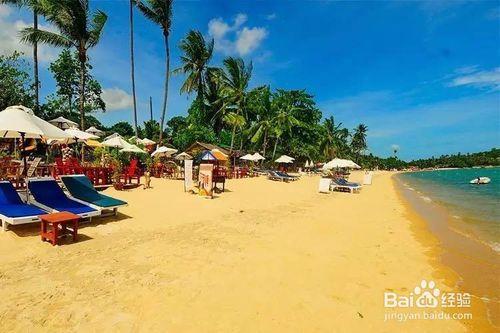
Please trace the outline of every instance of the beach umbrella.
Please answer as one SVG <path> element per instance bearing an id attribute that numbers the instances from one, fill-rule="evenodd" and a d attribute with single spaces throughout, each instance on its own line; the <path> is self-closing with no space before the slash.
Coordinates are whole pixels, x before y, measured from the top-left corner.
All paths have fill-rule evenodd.
<path id="1" fill-rule="evenodd" d="M 121 137 L 121 135 L 115 132 L 116 133 L 114 133 L 110 135 L 103 139 L 106 140 L 104 141 L 115 138 L 116 137 Z"/>
<path id="2" fill-rule="evenodd" d="M 257 152 L 253 154 L 254 160 L 256 161 L 261 160 L 265 160 L 265 157 L 260 154 Z"/>
<path id="3" fill-rule="evenodd" d="M 178 150 L 176 149 L 164 146 L 160 146 L 162 147 L 158 147 L 151 155 L 153 157 L 157 156 L 158 157 L 169 157 L 176 153 L 177 153 Z"/>
<path id="4" fill-rule="evenodd" d="M 309 161 L 306 160 L 306 162 L 304 166 L 305 168 L 309 168 L 310 166 Z"/>
<path id="5" fill-rule="evenodd" d="M 148 153 L 135 145 L 131 144 L 129 146 L 124 148 L 120 149 L 120 152 L 126 152 L 135 153 L 146 154 Z"/>
<path id="6" fill-rule="evenodd" d="M 294 159 L 294 158 L 291 157 L 286 155 L 282 155 L 276 160 L 274 161 L 277 163 L 284 163 L 289 164 L 293 163 Z"/>
<path id="7" fill-rule="evenodd" d="M 254 161 L 255 160 L 253 155 L 251 154 L 247 154 L 239 158 L 242 160 Z"/>
<path id="8" fill-rule="evenodd" d="M 147 146 L 155 145 L 156 143 L 156 142 L 147 138 L 145 138 L 139 141 L 144 145 Z"/>
<path id="9" fill-rule="evenodd" d="M 361 167 L 357 164 L 351 160 L 347 160 L 347 164 L 350 165 L 347 167 L 355 169 L 360 169 Z"/>
<path id="10" fill-rule="evenodd" d="M 85 131 L 85 132 L 95 135 L 99 137 L 103 135 L 104 133 L 104 132 L 100 130 L 93 126 L 89 128 Z"/>
<path id="11" fill-rule="evenodd" d="M 228 155 L 225 154 L 221 151 L 220 150 L 215 148 L 211 150 L 212 155 L 218 160 L 220 161 L 224 161 L 228 159 Z"/>
<path id="12" fill-rule="evenodd" d="M 360 166 L 350 160 L 344 159 L 335 158 L 327 163 L 323 166 L 323 170 L 327 170 L 337 168 L 356 168 L 356 169 L 360 168 Z"/>
<path id="13" fill-rule="evenodd" d="M 77 127 L 78 125 L 77 123 L 65 118 L 61 116 L 59 117 L 48 121 L 50 123 L 62 129 L 65 129 L 73 127 Z"/>
<path id="14" fill-rule="evenodd" d="M 175 156 L 175 159 L 180 160 L 189 160 L 193 159 L 193 157 L 185 152 L 183 152 Z"/>
<path id="15" fill-rule="evenodd" d="M 24 153 L 24 140 L 27 138 L 50 139 L 61 139 L 68 138 L 68 134 L 62 130 L 48 122 L 36 116 L 31 109 L 20 105 L 16 106 L 11 106 L 0 112 L 0 138 L 21 138 L 23 145 L 23 151 Z M 26 155 L 23 153 L 23 158 L 24 168 L 23 172 L 27 171 Z"/>
<path id="16" fill-rule="evenodd" d="M 65 130 L 65 132 L 71 136 L 74 140 L 78 142 L 82 142 L 91 139 L 96 139 L 100 138 L 96 135 L 82 131 L 75 127 L 72 127 Z"/>
<path id="17" fill-rule="evenodd" d="M 132 146 L 132 145 L 120 136 L 119 135 L 114 137 L 113 137 L 102 142 L 103 147 L 104 146 L 118 148 L 123 149 Z"/>
<path id="18" fill-rule="evenodd" d="M 85 144 L 90 147 L 94 147 L 95 148 L 104 146 L 99 142 L 95 140 L 90 139 L 86 141 L 85 140 Z"/>

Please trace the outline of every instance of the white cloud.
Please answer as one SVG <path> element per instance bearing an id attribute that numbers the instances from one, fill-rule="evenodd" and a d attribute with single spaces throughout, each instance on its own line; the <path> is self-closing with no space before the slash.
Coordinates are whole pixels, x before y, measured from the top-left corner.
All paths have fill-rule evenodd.
<path id="1" fill-rule="evenodd" d="M 107 88 L 103 89 L 102 96 L 103 99 L 106 104 L 106 110 L 109 111 L 131 108 L 133 104 L 132 96 L 123 90 L 115 87 L 113 88 Z"/>
<path id="2" fill-rule="evenodd" d="M 209 21 L 208 26 L 208 34 L 215 40 L 215 49 L 227 55 L 237 54 L 241 56 L 247 55 L 258 48 L 263 40 L 267 37 L 268 33 L 266 29 L 262 27 L 254 27 L 250 28 L 243 25 L 247 22 L 248 18 L 246 14 L 241 13 L 236 15 L 231 25 L 220 18 L 215 18 Z"/>
<path id="3" fill-rule="evenodd" d="M 478 70 L 474 67 L 468 67 L 469 71 L 459 70 L 460 75 L 456 76 L 449 84 L 449 86 L 471 86 L 481 88 L 486 88 L 496 90 L 500 90 L 500 67 L 490 70 Z"/>
<path id="4" fill-rule="evenodd" d="M 273 20 L 277 18 L 277 15 L 274 13 L 267 15 L 266 18 L 268 20 Z"/>
<path id="5" fill-rule="evenodd" d="M 262 41 L 268 34 L 266 28 L 256 28 L 258 27 L 250 28 L 244 27 L 242 31 L 238 32 L 238 37 L 236 43 L 236 48 L 237 52 L 241 55 L 245 55 L 250 53 L 258 47 Z"/>
<path id="6" fill-rule="evenodd" d="M 20 42 L 19 35 L 19 31 L 24 28 L 32 26 L 32 23 L 26 22 L 22 20 L 9 20 L 9 18 L 12 13 L 12 9 L 6 5 L 0 5 L 0 55 L 9 55 L 16 51 L 22 52 L 25 57 L 31 59 L 32 55 L 32 46 L 28 44 Z M 57 57 L 58 49 L 45 45 L 39 45 L 38 50 L 38 58 L 40 62 L 49 62 L 53 60 Z M 51 26 L 39 24 L 39 28 L 44 30 L 55 31 L 55 29 Z"/>

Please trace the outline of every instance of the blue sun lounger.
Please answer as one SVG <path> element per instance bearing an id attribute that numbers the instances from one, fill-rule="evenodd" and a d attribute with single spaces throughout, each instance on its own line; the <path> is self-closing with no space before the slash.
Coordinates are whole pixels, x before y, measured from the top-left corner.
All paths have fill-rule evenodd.
<path id="1" fill-rule="evenodd" d="M 8 181 L 0 181 L 0 219 L 2 223 L 2 230 L 7 231 L 7 224 L 14 225 L 38 222 L 41 220 L 37 216 L 47 213 L 41 209 L 25 203 L 21 199 L 12 184 Z"/>
<path id="2" fill-rule="evenodd" d="M 340 179 L 332 179 L 331 184 L 332 190 L 347 191 L 351 193 L 358 192 L 360 191 L 362 187 L 361 185 L 357 183 L 353 183 L 349 182 L 344 179 L 338 178 Z"/>
<path id="3" fill-rule="evenodd" d="M 99 193 L 94 187 L 89 179 L 84 175 L 65 175 L 60 177 L 62 182 L 69 193 L 71 199 L 88 205 L 93 208 L 101 211 L 101 216 L 105 215 L 116 215 L 118 207 L 128 206 L 127 202 L 113 198 L 109 196 Z M 104 212 L 109 210 L 110 214 Z"/>
<path id="4" fill-rule="evenodd" d="M 66 196 L 61 188 L 53 178 L 48 177 L 46 178 L 34 178 L 28 179 L 27 186 L 29 192 L 28 199 L 30 203 L 49 212 L 54 212 L 67 211 L 78 215 L 82 218 L 88 218 L 90 219 L 94 216 L 100 215 L 100 211 L 93 208 L 88 205 L 81 203 Z"/>

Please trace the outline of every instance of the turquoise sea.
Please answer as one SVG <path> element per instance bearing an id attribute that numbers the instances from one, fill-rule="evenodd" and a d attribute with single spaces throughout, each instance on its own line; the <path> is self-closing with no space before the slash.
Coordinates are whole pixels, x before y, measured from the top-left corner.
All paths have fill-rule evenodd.
<path id="1" fill-rule="evenodd" d="M 481 168 L 459 169 L 413 172 L 401 174 L 400 179 L 407 188 L 416 192 L 422 200 L 435 203 L 444 206 L 450 213 L 459 228 L 491 246 L 496 251 L 500 252 L 500 168 Z M 490 184 L 472 185 L 469 181 L 480 176 L 491 178 Z"/>

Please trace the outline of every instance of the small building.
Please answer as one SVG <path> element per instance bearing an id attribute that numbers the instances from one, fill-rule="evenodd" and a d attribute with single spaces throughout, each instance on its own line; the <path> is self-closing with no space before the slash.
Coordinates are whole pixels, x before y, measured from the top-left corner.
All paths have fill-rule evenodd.
<path id="1" fill-rule="evenodd" d="M 214 149 L 216 149 L 229 156 L 230 152 L 226 149 L 213 144 L 212 144 L 196 141 L 184 151 L 194 157 L 206 150 L 211 151 Z"/>

